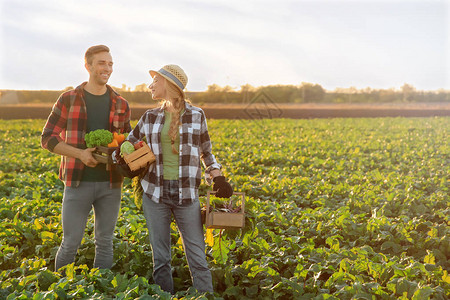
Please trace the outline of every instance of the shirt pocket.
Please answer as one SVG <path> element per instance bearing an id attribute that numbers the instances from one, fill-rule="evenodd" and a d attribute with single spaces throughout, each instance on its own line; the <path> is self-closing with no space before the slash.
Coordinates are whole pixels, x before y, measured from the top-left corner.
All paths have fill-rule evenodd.
<path id="1" fill-rule="evenodd" d="M 199 147 L 200 145 L 200 130 L 195 128 L 191 126 L 185 128 L 186 130 L 184 135 L 183 142 L 187 142 L 188 145 L 195 147 Z"/>

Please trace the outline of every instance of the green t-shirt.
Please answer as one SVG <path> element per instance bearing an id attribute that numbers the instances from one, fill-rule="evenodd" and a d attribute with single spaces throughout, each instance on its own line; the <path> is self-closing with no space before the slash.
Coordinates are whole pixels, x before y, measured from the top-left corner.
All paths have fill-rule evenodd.
<path id="1" fill-rule="evenodd" d="M 87 133 L 98 129 L 104 129 L 109 130 L 110 99 L 109 91 L 102 95 L 94 95 L 84 90 L 86 106 L 87 114 L 87 126 L 86 131 Z M 83 172 L 82 181 L 97 182 L 106 181 L 110 181 L 110 176 L 109 171 L 106 170 L 106 165 L 98 163 L 96 167 L 93 168 L 85 166 Z"/>
<path id="2" fill-rule="evenodd" d="M 170 124 L 172 119 L 172 113 L 165 111 L 165 121 L 161 133 L 162 152 L 163 160 L 163 178 L 166 180 L 175 180 L 179 179 L 179 154 L 175 154 L 172 152 L 171 139 L 169 135 Z M 175 149 L 179 149 L 180 140 L 178 132 L 175 142 Z"/>

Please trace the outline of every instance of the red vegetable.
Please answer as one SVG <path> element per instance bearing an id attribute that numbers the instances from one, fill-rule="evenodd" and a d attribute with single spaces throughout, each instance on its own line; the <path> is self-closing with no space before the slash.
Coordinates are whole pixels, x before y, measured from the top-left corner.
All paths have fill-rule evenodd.
<path id="1" fill-rule="evenodd" d="M 142 141 L 140 141 L 135 144 L 134 145 L 135 150 L 136 150 L 144 146 L 144 142 Z"/>

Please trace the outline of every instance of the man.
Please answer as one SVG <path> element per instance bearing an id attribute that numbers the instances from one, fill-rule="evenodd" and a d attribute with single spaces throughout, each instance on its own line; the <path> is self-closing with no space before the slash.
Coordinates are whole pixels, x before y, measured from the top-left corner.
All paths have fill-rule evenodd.
<path id="1" fill-rule="evenodd" d="M 130 111 L 128 102 L 113 90 L 107 83 L 113 69 L 113 63 L 109 48 L 103 45 L 89 47 L 85 54 L 85 66 L 89 74 L 89 81 L 83 83 L 75 89 L 62 94 L 54 105 L 42 132 L 41 139 L 41 144 L 43 148 L 62 156 L 59 173 L 59 177 L 65 184 L 64 194 L 62 204 L 62 216 L 63 238 L 56 256 L 55 265 L 55 270 L 74 262 L 77 250 L 81 243 L 90 210 L 94 208 L 95 224 L 95 252 L 94 267 L 103 268 L 111 268 L 113 259 L 113 244 L 112 239 L 120 207 L 121 193 L 123 178 L 113 165 L 108 171 L 105 164 L 98 164 L 92 155 L 95 148 L 86 148 L 84 137 L 87 132 L 99 129 L 106 129 L 112 132 L 131 132 L 130 119 Z"/>

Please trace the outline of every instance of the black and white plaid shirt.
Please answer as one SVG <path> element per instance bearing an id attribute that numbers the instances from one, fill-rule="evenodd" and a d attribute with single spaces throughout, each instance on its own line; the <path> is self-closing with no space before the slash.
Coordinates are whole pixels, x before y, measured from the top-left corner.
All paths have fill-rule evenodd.
<path id="1" fill-rule="evenodd" d="M 186 103 L 185 110 L 181 116 L 182 120 L 180 128 L 179 163 L 179 187 L 180 203 L 188 203 L 198 199 L 198 188 L 200 184 L 202 175 L 201 166 L 201 160 L 206 168 L 205 174 L 205 178 L 208 184 L 211 184 L 210 173 L 211 169 L 221 169 L 221 165 L 217 163 L 215 157 L 212 153 L 212 147 L 207 127 L 206 117 L 202 109 Z M 142 178 L 141 183 L 143 190 L 149 198 L 158 203 L 163 194 L 163 162 L 161 140 L 161 133 L 165 120 L 164 107 L 161 107 L 153 109 L 147 110 L 143 115 L 136 126 L 127 138 L 133 144 L 140 140 L 145 136 L 148 143 L 157 160 L 151 165 L 147 174 Z"/>

